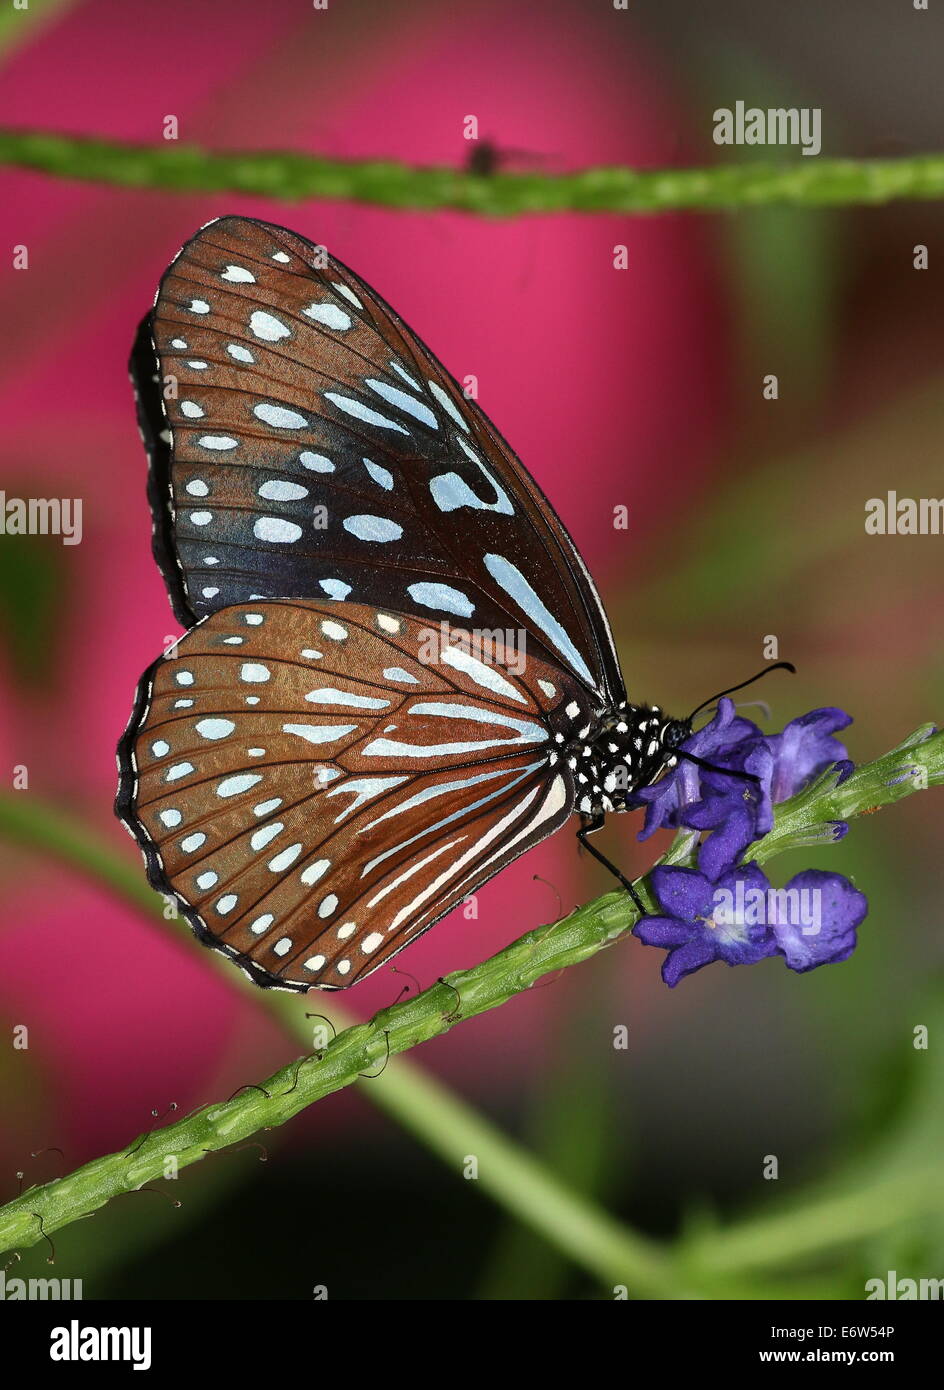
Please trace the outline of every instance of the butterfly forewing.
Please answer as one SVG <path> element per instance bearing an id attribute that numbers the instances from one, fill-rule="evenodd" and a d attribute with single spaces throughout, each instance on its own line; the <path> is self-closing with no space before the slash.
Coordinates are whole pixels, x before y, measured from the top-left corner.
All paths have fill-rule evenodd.
<path id="1" fill-rule="evenodd" d="M 524 631 L 534 654 L 565 668 L 603 704 L 623 699 L 622 683 L 602 605 L 567 532 L 529 475 L 472 400 L 378 296 L 322 249 L 281 228 L 243 218 L 225 218 L 208 225 L 186 245 L 163 279 L 153 314 L 142 327 L 132 360 L 142 427 L 151 455 L 156 548 L 178 617 L 186 624 L 234 603 L 284 597 L 347 600 L 477 629 Z"/>
<path id="2" fill-rule="evenodd" d="M 283 601 L 231 606 L 206 618 L 146 675 L 121 752 L 120 812 L 142 845 L 154 886 L 176 895 L 201 937 L 235 957 L 258 982 L 297 988 L 344 988 L 379 966 L 519 854 L 561 825 L 573 809 L 573 775 L 555 749 L 587 716 L 587 692 L 574 678 L 535 657 L 495 647 L 484 661 L 472 634 L 455 633 L 445 646 L 429 626 L 408 615 L 366 605 Z"/>

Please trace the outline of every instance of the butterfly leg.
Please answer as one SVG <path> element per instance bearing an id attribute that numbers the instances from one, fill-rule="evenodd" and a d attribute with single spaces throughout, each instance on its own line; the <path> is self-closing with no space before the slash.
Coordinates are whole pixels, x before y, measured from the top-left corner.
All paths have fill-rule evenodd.
<path id="1" fill-rule="evenodd" d="M 577 833 L 578 842 L 615 877 L 631 897 L 641 916 L 646 916 L 647 910 L 631 882 L 604 855 L 588 842 L 588 837 L 602 828 L 605 823 L 605 816 L 602 812 L 594 815 L 581 817 L 582 823 Z"/>

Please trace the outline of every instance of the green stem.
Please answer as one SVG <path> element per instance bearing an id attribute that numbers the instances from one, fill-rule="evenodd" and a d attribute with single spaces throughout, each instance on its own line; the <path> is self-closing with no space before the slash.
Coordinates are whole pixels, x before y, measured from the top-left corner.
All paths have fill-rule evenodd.
<path id="1" fill-rule="evenodd" d="M 31 1245 L 47 1234 L 102 1207 L 110 1198 L 162 1177 L 169 1159 L 179 1168 L 287 1120 L 312 1103 L 372 1073 L 385 1072 L 384 1079 L 368 1082 L 391 1111 L 406 1104 L 412 1125 L 461 1175 L 470 1158 L 476 1160 L 479 1181 L 519 1216 L 540 1228 L 578 1263 L 609 1283 L 625 1283 L 632 1291 L 647 1294 L 678 1290 L 678 1271 L 659 1247 L 629 1232 L 565 1188 L 485 1122 L 426 1080 L 420 1099 L 405 1098 L 401 1064 L 386 1065 L 388 1059 L 512 998 L 546 975 L 585 960 L 625 937 L 636 920 L 636 910 L 626 894 L 611 892 L 555 924 L 531 931 L 473 969 L 458 971 L 418 995 L 379 1012 L 370 1022 L 348 1026 L 322 1051 L 297 1061 L 224 1103 L 206 1106 L 121 1151 L 99 1158 L 59 1180 L 32 1189 L 0 1209 L 0 1250 Z M 834 771 L 779 807 L 774 830 L 749 851 L 761 864 L 785 848 L 828 837 L 833 824 L 944 781 L 944 736 L 927 726 L 838 785 Z M 15 795 L 0 800 L 0 829 L 22 840 L 36 830 L 36 819 Z M 840 1241 L 868 1228 L 861 1202 L 851 1202 L 852 1219 L 840 1224 Z M 810 1217 L 804 1254 L 820 1231 L 820 1249 L 837 1243 L 834 1230 Z M 683 863 L 691 854 L 690 836 L 680 836 L 666 859 Z M 45 846 L 75 851 L 74 838 L 63 833 L 61 823 Z M 759 1242 L 748 1225 L 739 1236 L 750 1262 Z M 287 998 L 277 1005 L 289 1017 L 299 1018 L 305 1005 Z M 645 878 L 637 881 L 637 890 L 652 903 Z M 737 1265 L 738 1231 L 729 1237 L 736 1254 L 727 1267 Z M 94 869 L 116 874 L 93 855 Z"/>
<path id="2" fill-rule="evenodd" d="M 680 210 L 723 210 L 774 205 L 825 206 L 880 204 L 903 199 L 937 200 L 944 196 L 944 154 L 929 154 L 882 160 L 800 158 L 781 163 L 722 164 L 702 169 L 633 170 L 625 167 L 599 167 L 568 173 L 504 172 L 482 175 L 447 167 L 413 167 L 397 161 L 332 159 L 288 151 L 256 152 L 213 152 L 173 142 L 154 147 L 53 133 L 0 129 L 0 163 L 69 178 L 121 186 L 208 194 L 221 191 L 287 200 L 318 198 L 413 209 L 446 208 L 495 217 L 564 211 L 627 213 L 657 213 Z"/>
<path id="3" fill-rule="evenodd" d="M 686 1266 L 695 1281 L 733 1275 L 738 1276 L 775 1268 L 816 1255 L 827 1244 L 840 1247 L 889 1231 L 904 1222 L 944 1209 L 944 1198 L 939 1169 L 930 1169 L 893 1178 L 882 1178 L 850 1192 L 821 1197 L 800 1207 L 793 1205 L 774 1215 L 737 1222 L 725 1231 L 716 1231 L 690 1244 Z"/>

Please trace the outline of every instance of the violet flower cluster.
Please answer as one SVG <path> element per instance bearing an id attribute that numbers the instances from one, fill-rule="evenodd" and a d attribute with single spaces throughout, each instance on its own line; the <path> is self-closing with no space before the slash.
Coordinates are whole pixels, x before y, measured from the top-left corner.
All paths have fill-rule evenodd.
<path id="1" fill-rule="evenodd" d="M 755 861 L 742 862 L 749 846 L 773 828 L 773 806 L 789 798 L 832 765 L 840 782 L 854 770 L 836 733 L 851 723 L 851 716 L 836 708 L 820 708 L 791 721 L 781 733 L 768 736 L 749 720 L 737 715 L 732 700 L 721 698 L 715 717 L 680 747 L 719 770 L 708 770 L 682 758 L 673 770 L 653 786 L 638 791 L 635 800 L 647 810 L 641 840 L 663 827 L 702 832 L 696 868 L 659 866 L 649 878 L 664 915 L 646 916 L 632 929 L 643 943 L 667 950 L 661 976 L 671 988 L 689 974 L 718 959 L 730 965 L 749 964 L 779 954 L 791 970 L 802 972 L 847 959 L 856 946 L 856 930 L 867 913 L 867 900 L 844 875 L 816 870 L 801 871 L 782 889 L 774 889 Z M 845 822 L 835 822 L 833 840 L 842 838 L 849 829 Z"/>

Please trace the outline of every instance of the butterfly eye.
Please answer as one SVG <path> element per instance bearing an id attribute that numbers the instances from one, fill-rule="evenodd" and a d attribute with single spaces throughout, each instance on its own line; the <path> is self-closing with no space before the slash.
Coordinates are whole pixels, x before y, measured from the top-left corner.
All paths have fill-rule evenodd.
<path id="1" fill-rule="evenodd" d="M 678 747 L 691 734 L 691 725 L 687 721 L 674 720 L 664 724 L 661 736 L 661 740 L 663 747 L 671 749 Z"/>

